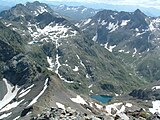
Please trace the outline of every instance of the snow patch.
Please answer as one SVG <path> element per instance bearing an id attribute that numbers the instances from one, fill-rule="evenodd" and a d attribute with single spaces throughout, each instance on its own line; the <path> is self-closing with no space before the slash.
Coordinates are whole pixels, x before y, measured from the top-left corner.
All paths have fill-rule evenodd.
<path id="1" fill-rule="evenodd" d="M 155 100 L 157 101 L 152 101 L 153 107 L 154 108 L 149 108 L 149 110 L 152 114 L 157 113 L 159 113 L 160 115 L 160 100 Z"/>
<path id="2" fill-rule="evenodd" d="M 82 105 L 87 104 L 83 98 L 80 96 L 78 94 L 76 98 L 70 98 L 71 100 L 72 101 L 79 104 L 84 104 Z"/>
<path id="3" fill-rule="evenodd" d="M 95 42 L 96 42 L 98 37 L 98 33 L 96 33 L 96 35 L 91 39 Z"/>
<path id="4" fill-rule="evenodd" d="M 37 16 L 40 14 L 36 11 L 34 11 L 34 15 Z"/>
<path id="5" fill-rule="evenodd" d="M 32 45 L 37 43 L 40 42 L 35 40 L 27 43 L 30 45 Z"/>
<path id="6" fill-rule="evenodd" d="M 136 36 L 139 36 L 144 34 L 145 33 L 147 32 L 143 32 L 141 33 L 137 33 Z"/>
<path id="7" fill-rule="evenodd" d="M 90 90 L 90 93 L 93 93 L 93 90 Z"/>
<path id="8" fill-rule="evenodd" d="M 49 11 L 42 6 L 39 6 L 38 10 L 37 8 L 38 13 L 43 14 L 41 13 L 47 12 Z"/>
<path id="9" fill-rule="evenodd" d="M 16 87 L 18 86 L 13 86 L 10 84 L 8 82 L 4 77 L 3 80 L 5 82 L 7 89 L 7 93 L 6 94 L 0 102 L 0 109 L 1 109 L 6 105 L 13 99 L 14 99 L 17 94 L 17 92 L 18 92 L 20 88 Z"/>
<path id="10" fill-rule="evenodd" d="M 12 25 L 11 23 L 10 23 L 5 26 L 8 27 Z"/>
<path id="11" fill-rule="evenodd" d="M 114 15 L 110 15 L 111 18 L 114 19 L 116 19 L 112 16 Z"/>
<path id="12" fill-rule="evenodd" d="M 111 110 L 113 109 L 118 111 L 116 112 L 120 111 L 116 108 L 121 105 L 123 104 L 121 103 L 113 103 L 115 104 L 107 105 L 106 107 L 106 111 L 109 112 L 107 113 L 111 115 Z"/>
<path id="13" fill-rule="evenodd" d="M 115 93 L 115 96 L 119 96 L 120 95 Z"/>
<path id="14" fill-rule="evenodd" d="M 90 23 L 92 19 L 88 18 L 90 19 L 86 20 L 83 24 L 85 25 Z"/>
<path id="15" fill-rule="evenodd" d="M 87 87 L 90 88 L 94 85 L 92 84 Z"/>
<path id="16" fill-rule="evenodd" d="M 35 85 L 33 84 L 27 88 L 22 90 L 19 94 L 21 94 L 28 90 L 29 89 L 30 89 Z"/>
<path id="17" fill-rule="evenodd" d="M 92 26 L 96 24 L 94 23 L 91 24 Z"/>
<path id="18" fill-rule="evenodd" d="M 119 53 L 120 51 L 120 53 L 125 51 L 123 50 L 118 50 Z"/>
<path id="19" fill-rule="evenodd" d="M 90 75 L 88 74 L 86 74 L 86 78 L 89 79 L 90 77 Z"/>
<path id="20" fill-rule="evenodd" d="M 48 86 L 49 85 L 47 85 L 49 80 L 48 77 L 45 81 L 44 87 L 42 91 L 38 94 L 39 95 L 35 97 L 30 103 L 27 107 L 28 107 L 36 103 L 40 96 L 44 93 Z"/>
<path id="21" fill-rule="evenodd" d="M 126 26 L 130 20 L 122 20 L 122 22 L 120 26 Z"/>
<path id="22" fill-rule="evenodd" d="M 155 90 L 160 89 L 160 86 L 155 86 L 151 88 L 153 89 L 151 90 Z"/>
<path id="23" fill-rule="evenodd" d="M 121 113 L 125 112 L 125 105 L 122 105 L 121 109 L 117 112 Z"/>
<path id="24" fill-rule="evenodd" d="M 103 106 L 96 103 L 95 102 L 95 106 L 99 109 L 102 109 L 103 107 Z"/>
<path id="25" fill-rule="evenodd" d="M 59 69 L 61 65 L 59 61 L 60 56 L 59 56 L 57 52 L 56 56 L 56 60 L 55 65 L 56 65 L 56 69 L 55 73 L 58 74 L 59 74 Z"/>
<path id="26" fill-rule="evenodd" d="M 79 70 L 77 65 L 76 67 L 75 65 L 75 68 L 72 70 L 76 72 Z"/>
<path id="27" fill-rule="evenodd" d="M 74 25 L 77 26 L 79 28 L 81 26 L 79 25 L 81 24 L 77 23 Z"/>
<path id="28" fill-rule="evenodd" d="M 24 99 L 18 102 L 17 101 L 10 104 L 9 104 L 2 109 L 0 111 L 1 112 L 7 111 L 16 107 L 21 103 L 25 100 Z"/>
<path id="29" fill-rule="evenodd" d="M 155 29 L 154 25 L 152 24 L 154 24 L 151 20 L 151 23 L 149 25 L 149 30 L 154 31 Z"/>
<path id="30" fill-rule="evenodd" d="M 159 31 L 160 27 L 159 29 L 160 23 L 160 18 L 156 18 L 152 20 L 149 25 L 149 29 L 150 31 L 154 31 L 158 29 Z"/>
<path id="31" fill-rule="evenodd" d="M 71 84 L 75 82 L 73 81 L 69 81 L 65 79 L 61 78 L 64 82 Z"/>
<path id="32" fill-rule="evenodd" d="M 48 71 L 49 70 L 51 70 L 52 71 L 54 67 L 55 66 L 53 62 L 52 63 L 53 59 L 51 57 L 47 56 L 47 61 L 49 65 Z"/>
<path id="33" fill-rule="evenodd" d="M 11 115 L 13 113 L 11 112 L 9 113 L 4 113 L 4 114 L 0 116 L 0 119 L 3 119 Z"/>
<path id="34" fill-rule="evenodd" d="M 19 95 L 19 98 L 23 97 L 28 94 L 31 90 L 32 89 L 29 89 L 27 90 L 23 93 Z"/>
<path id="35" fill-rule="evenodd" d="M 110 29 L 110 33 L 111 32 L 115 31 L 118 27 L 118 22 L 115 24 L 110 22 L 108 26 L 106 27 L 109 31 Z"/>
<path id="36" fill-rule="evenodd" d="M 67 7 L 66 10 L 78 11 L 79 7 Z"/>
<path id="37" fill-rule="evenodd" d="M 124 106 L 128 107 L 132 107 L 132 104 L 130 103 L 126 103 L 126 105 Z"/>
<path id="38" fill-rule="evenodd" d="M 104 19 L 101 23 L 101 25 L 106 25 L 107 23 Z"/>
<path id="39" fill-rule="evenodd" d="M 128 51 L 124 53 L 128 54 L 131 53 L 129 52 L 131 51 Z"/>
<path id="40" fill-rule="evenodd" d="M 137 52 L 137 49 L 135 47 L 134 50 L 132 57 L 134 57 Z"/>
<path id="41" fill-rule="evenodd" d="M 136 29 L 134 30 L 138 32 L 140 30 L 138 28 L 134 28 Z"/>
<path id="42" fill-rule="evenodd" d="M 20 117 L 21 116 L 17 116 L 17 117 L 12 120 L 18 120 Z"/>
<path id="43" fill-rule="evenodd" d="M 115 104 L 107 105 L 106 107 L 106 111 L 110 114 L 108 115 L 112 115 L 111 110 L 112 112 L 112 108 L 113 109 L 117 111 L 116 114 L 119 115 L 122 120 L 129 120 L 129 117 L 125 114 L 124 113 L 125 109 L 125 105 L 122 104 L 124 103 L 113 103 Z M 122 108 L 118 109 L 119 107 L 120 105 L 121 107 Z M 123 106 L 121 106 L 121 105 L 122 105 Z"/>
<path id="44" fill-rule="evenodd" d="M 106 43 L 105 45 L 104 43 L 104 48 L 105 48 L 111 52 L 113 51 L 113 50 L 116 46 L 117 45 L 109 46 L 108 48 L 108 43 Z"/>
<path id="45" fill-rule="evenodd" d="M 77 33 L 77 31 L 72 30 L 72 28 L 71 27 L 67 27 L 63 25 L 59 25 L 59 24 L 54 25 L 54 23 L 51 23 L 43 28 L 43 29 L 40 28 L 35 24 L 28 23 L 29 31 L 29 32 L 31 35 L 33 39 L 34 40 L 38 40 L 39 42 L 40 37 L 43 36 L 43 38 L 46 37 L 52 39 L 50 40 L 54 40 L 62 38 L 66 38 L 70 36 L 75 36 Z"/>
<path id="46" fill-rule="evenodd" d="M 78 55 L 76 55 L 79 60 L 80 60 L 80 64 L 86 69 L 86 68 L 82 61 Z"/>
<path id="47" fill-rule="evenodd" d="M 57 107 L 62 109 L 65 110 L 65 106 L 62 104 L 58 102 L 56 102 Z"/>
<path id="48" fill-rule="evenodd" d="M 35 85 L 33 84 L 27 88 L 22 90 L 19 94 L 19 98 L 20 98 L 28 94 L 31 90 L 31 88 Z"/>
<path id="49" fill-rule="evenodd" d="M 85 8 L 80 12 L 83 13 L 88 10 L 87 9 L 87 8 Z"/>
<path id="50" fill-rule="evenodd" d="M 98 25 L 100 23 L 101 19 L 98 19 Z"/>

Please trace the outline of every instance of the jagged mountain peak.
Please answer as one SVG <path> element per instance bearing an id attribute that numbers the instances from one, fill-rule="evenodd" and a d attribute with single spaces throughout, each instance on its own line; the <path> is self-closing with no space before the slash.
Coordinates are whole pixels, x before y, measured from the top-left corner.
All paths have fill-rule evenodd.
<path id="1" fill-rule="evenodd" d="M 45 12 L 47 12 L 55 16 L 60 16 L 52 10 L 47 4 L 38 2 L 39 1 L 37 1 L 32 3 L 28 2 L 24 5 L 22 4 L 18 4 L 10 9 L 8 10 L 2 11 L 0 14 L 0 16 L 4 19 L 12 20 L 17 18 L 18 17 L 23 17 L 30 16 L 34 17 Z"/>
<path id="2" fill-rule="evenodd" d="M 47 5 L 47 4 L 39 2 L 40 1 L 35 1 L 33 2 L 28 2 L 27 1 L 26 6 L 33 5 L 39 6 L 43 4 Z"/>
<path id="3" fill-rule="evenodd" d="M 140 13 L 138 14 L 142 13 L 145 14 L 139 9 L 137 9 L 133 12 L 136 13 Z"/>
<path id="4" fill-rule="evenodd" d="M 99 11 L 94 17 L 100 18 L 104 19 L 109 17 L 111 15 L 116 15 L 117 13 L 117 11 L 107 10 L 101 10 L 103 11 Z"/>
<path id="5" fill-rule="evenodd" d="M 133 20 L 133 17 L 131 16 L 136 15 L 136 17 L 147 17 L 143 12 L 138 9 L 137 10 L 133 12 L 128 12 L 122 11 L 118 12 L 120 11 L 106 10 L 99 11 L 95 16 L 92 17 L 99 17 L 100 18 L 101 16 L 102 19 L 107 18 L 111 15 L 113 16 L 117 16 L 116 20 L 117 19 L 120 18 L 121 19 L 125 19 L 125 17 L 127 17 L 131 19 L 132 18 Z"/>
<path id="6" fill-rule="evenodd" d="M 135 18 L 136 18 L 144 19 L 148 16 L 146 15 L 139 9 L 138 9 L 134 11 Z"/>
<path id="7" fill-rule="evenodd" d="M 17 8 L 21 8 L 25 7 L 25 5 L 20 3 L 18 4 L 16 4 L 14 8 L 13 6 L 13 9 Z"/>
<path id="8" fill-rule="evenodd" d="M 39 11 L 36 11 L 40 13 L 47 12 L 51 12 L 52 11 L 50 7 L 46 4 L 45 3 L 41 3 L 38 1 L 34 1 L 36 2 L 27 2 L 25 6 L 30 10 L 34 11 L 35 10 L 37 9 Z"/>

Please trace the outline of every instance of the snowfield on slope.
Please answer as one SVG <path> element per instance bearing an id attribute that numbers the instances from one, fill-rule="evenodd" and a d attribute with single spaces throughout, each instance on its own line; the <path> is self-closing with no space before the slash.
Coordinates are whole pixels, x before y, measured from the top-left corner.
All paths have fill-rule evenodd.
<path id="1" fill-rule="evenodd" d="M 80 96 L 78 94 L 76 98 L 69 98 L 74 102 L 80 104 L 87 104 L 86 101 Z"/>
<path id="2" fill-rule="evenodd" d="M 43 42 L 43 40 L 47 41 L 48 43 L 47 39 L 43 39 L 40 37 L 44 36 L 42 37 L 45 38 L 45 37 L 49 39 L 49 38 L 53 38 L 50 40 L 54 40 L 53 41 L 57 39 L 65 38 L 75 36 L 77 33 L 77 31 L 73 30 L 71 27 L 63 25 L 59 25 L 59 24 L 54 25 L 54 23 L 51 23 L 43 28 L 44 29 L 39 28 L 38 25 L 34 24 L 28 23 L 28 30 L 30 34 L 34 41 L 29 42 L 28 44 L 34 44 L 36 40 Z"/>
<path id="3" fill-rule="evenodd" d="M 62 109 L 65 110 L 65 106 L 62 104 L 58 102 L 56 102 L 57 107 Z"/>
<path id="4" fill-rule="evenodd" d="M 155 100 L 157 101 L 152 101 L 153 107 L 154 108 L 149 108 L 149 110 L 152 114 L 157 113 L 159 113 L 160 115 L 160 100 Z"/>
<path id="5" fill-rule="evenodd" d="M 27 107 L 29 107 L 36 103 L 39 98 L 39 96 L 40 98 L 43 93 L 44 93 L 48 86 L 49 85 L 47 85 L 49 80 L 48 77 L 45 81 L 44 87 L 42 91 L 38 94 L 39 95 L 35 97 L 30 103 Z"/>
<path id="6" fill-rule="evenodd" d="M 6 105 L 13 99 L 14 99 L 17 94 L 17 92 L 18 92 L 20 88 L 17 87 L 19 86 L 14 86 L 9 83 L 4 77 L 3 80 L 5 82 L 7 89 L 7 93 L 6 94 L 0 102 L 0 109 L 1 109 Z"/>

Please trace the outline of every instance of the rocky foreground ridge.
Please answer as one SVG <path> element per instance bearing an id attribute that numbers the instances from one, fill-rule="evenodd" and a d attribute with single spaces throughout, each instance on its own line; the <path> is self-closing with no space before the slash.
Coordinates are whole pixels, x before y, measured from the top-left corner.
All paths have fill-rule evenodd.
<path id="1" fill-rule="evenodd" d="M 147 112 L 143 109 L 142 108 L 137 110 L 131 110 L 132 109 L 130 105 L 132 104 L 125 104 L 128 105 L 126 110 L 122 111 L 123 107 L 119 110 L 115 108 L 111 108 L 111 109 L 107 111 L 104 106 L 100 109 L 95 106 L 95 108 L 92 108 L 88 106 L 85 106 L 85 107 L 93 112 L 96 112 L 95 115 L 90 115 L 86 113 L 79 112 L 78 110 L 73 109 L 69 107 L 64 109 L 62 108 L 52 108 L 45 110 L 40 114 L 39 114 L 36 116 L 31 118 L 30 120 L 156 120 L 160 119 L 160 115 L 158 114 L 154 114 L 152 115 L 148 112 Z M 120 107 L 120 104 L 119 106 L 116 107 Z M 130 108 L 129 110 L 128 108 Z"/>

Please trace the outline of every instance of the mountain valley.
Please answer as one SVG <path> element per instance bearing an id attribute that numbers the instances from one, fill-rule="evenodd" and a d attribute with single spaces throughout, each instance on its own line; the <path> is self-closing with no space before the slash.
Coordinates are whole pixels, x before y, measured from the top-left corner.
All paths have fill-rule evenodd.
<path id="1" fill-rule="evenodd" d="M 160 85 L 159 81 L 160 65 L 160 48 L 159 35 L 160 27 L 160 17 L 149 17 L 138 9 L 133 12 L 120 12 L 109 10 L 100 10 L 96 11 L 92 9 L 86 9 L 94 14 L 87 15 L 87 13 L 82 17 L 73 19 L 77 13 L 73 14 L 73 8 L 66 8 L 66 6 L 60 6 L 64 9 L 68 9 L 67 13 L 59 13 L 56 7 L 49 7 L 47 4 L 36 1 L 32 3 L 28 2 L 25 4 L 18 4 L 10 9 L 0 12 L 0 67 L 1 71 L 0 76 L 0 92 L 0 119 L 11 120 L 52 120 L 65 119 L 81 120 L 85 119 L 98 120 L 111 120 L 115 119 L 134 120 L 153 120 L 159 119 L 160 115 L 159 102 L 160 97 L 159 93 Z M 95 100 L 91 99 L 90 95 L 101 95 L 112 96 L 113 98 L 109 103 L 103 104 Z M 81 11 L 85 9 L 83 6 L 79 10 Z M 74 16 L 66 16 L 69 14 Z"/>

